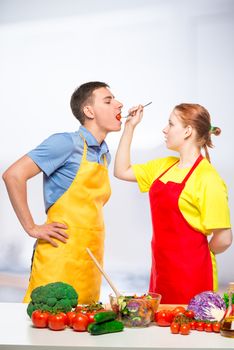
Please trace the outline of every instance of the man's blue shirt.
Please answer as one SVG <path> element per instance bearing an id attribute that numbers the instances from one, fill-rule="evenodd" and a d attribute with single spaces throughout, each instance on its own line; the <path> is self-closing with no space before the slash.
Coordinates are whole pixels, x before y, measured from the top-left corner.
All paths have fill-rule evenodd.
<path id="1" fill-rule="evenodd" d="M 84 143 L 82 136 L 84 137 L 88 146 L 87 155 L 87 160 L 93 162 L 104 164 L 104 155 L 106 155 L 107 162 L 109 166 L 111 158 L 106 142 L 104 140 L 100 145 L 93 135 L 83 126 L 81 126 L 78 131 L 74 132 L 58 133 L 52 135 L 41 143 L 41 144 L 27 154 L 37 165 L 43 172 L 43 186 L 45 207 L 46 212 L 50 206 L 55 203 L 70 186 L 76 175 L 80 165 L 83 153 Z"/>

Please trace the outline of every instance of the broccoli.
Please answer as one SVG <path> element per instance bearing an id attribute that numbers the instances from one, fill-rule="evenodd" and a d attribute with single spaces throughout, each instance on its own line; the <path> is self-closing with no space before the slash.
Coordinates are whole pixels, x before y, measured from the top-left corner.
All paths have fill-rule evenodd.
<path id="1" fill-rule="evenodd" d="M 62 282 L 53 282 L 55 283 L 50 283 L 44 286 L 40 286 L 34 289 L 31 294 L 31 301 L 28 305 L 27 310 L 28 316 L 29 314 L 30 318 L 34 310 L 48 311 L 52 313 L 61 312 L 65 312 L 71 311 L 71 309 L 77 306 L 78 300 L 78 295 L 74 288 L 70 285 L 66 283 Z"/>

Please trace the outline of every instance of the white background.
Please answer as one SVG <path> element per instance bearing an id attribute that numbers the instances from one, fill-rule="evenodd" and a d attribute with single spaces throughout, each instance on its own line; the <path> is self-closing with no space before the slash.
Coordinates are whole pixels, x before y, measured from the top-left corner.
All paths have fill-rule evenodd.
<path id="1" fill-rule="evenodd" d="M 233 155 L 234 143 L 233 133 L 234 23 L 234 0 L 136 0 L 132 1 L 96 0 L 68 0 L 52 1 L 0 0 L 0 104 L 1 128 L 0 169 L 1 173 L 14 161 L 33 148 L 52 133 L 76 130 L 79 126 L 69 108 L 70 96 L 76 87 L 87 81 L 98 80 L 108 83 L 117 99 L 124 103 L 124 113 L 133 105 L 154 101 L 145 111 L 145 116 L 135 135 L 132 156 L 132 162 L 141 162 L 169 154 L 163 143 L 162 128 L 166 125 L 169 114 L 175 105 L 182 102 L 200 103 L 208 109 L 212 118 L 212 124 L 222 128 L 222 136 L 213 138 L 215 147 L 210 153 L 212 162 L 228 185 L 232 222 L 234 215 Z M 105 208 L 106 232 L 105 268 L 122 290 L 128 283 L 147 290 L 150 268 L 150 254 L 151 224 L 147 194 L 140 194 L 136 184 L 122 182 L 113 178 L 113 161 L 110 170 L 112 196 Z M 1 225 L 0 270 L 28 274 L 33 242 L 22 229 L 12 209 L 2 179 L 0 185 L 0 213 Z M 42 175 L 30 180 L 28 193 L 31 210 L 37 223 L 42 223 L 45 219 L 42 191 Z M 234 278 L 233 257 L 234 250 L 233 245 L 228 251 L 218 256 L 219 276 L 220 284 L 225 285 Z M 107 135 L 107 140 L 113 159 L 121 133 Z"/>

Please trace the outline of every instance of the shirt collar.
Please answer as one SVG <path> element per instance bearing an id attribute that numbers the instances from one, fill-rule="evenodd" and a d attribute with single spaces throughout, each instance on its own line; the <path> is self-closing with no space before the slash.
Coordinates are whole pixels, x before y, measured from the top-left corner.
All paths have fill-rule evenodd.
<path id="1" fill-rule="evenodd" d="M 82 134 L 86 141 L 87 145 L 92 147 L 93 146 L 100 147 L 103 153 L 109 152 L 108 146 L 107 145 L 104 139 L 100 145 L 94 136 L 93 136 L 91 132 L 82 125 L 79 129 L 78 132 L 80 132 Z"/>

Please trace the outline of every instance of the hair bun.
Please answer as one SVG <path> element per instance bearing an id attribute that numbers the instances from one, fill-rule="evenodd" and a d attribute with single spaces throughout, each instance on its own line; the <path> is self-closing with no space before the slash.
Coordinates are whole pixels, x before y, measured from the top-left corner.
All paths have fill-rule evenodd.
<path id="1" fill-rule="evenodd" d="M 210 130 L 210 134 L 214 134 L 216 136 L 220 135 L 221 131 L 221 129 L 220 128 L 215 126 L 211 126 Z"/>

